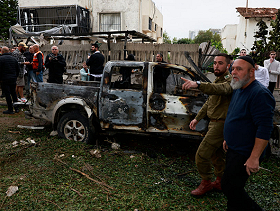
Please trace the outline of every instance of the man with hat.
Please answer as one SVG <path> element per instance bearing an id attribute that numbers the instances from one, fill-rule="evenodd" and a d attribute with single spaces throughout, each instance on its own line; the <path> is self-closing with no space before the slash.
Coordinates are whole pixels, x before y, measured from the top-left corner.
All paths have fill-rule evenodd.
<path id="1" fill-rule="evenodd" d="M 27 50 L 25 49 L 28 48 L 24 42 L 20 42 L 18 45 L 18 48 L 14 51 L 12 52 L 12 56 L 14 56 L 18 62 L 20 67 L 19 75 L 18 75 L 16 84 L 16 92 L 19 97 L 20 97 L 18 100 L 25 103 L 27 101 L 23 94 L 23 89 L 25 85 L 24 75 L 25 73 L 25 62 L 23 53 Z"/>
<path id="2" fill-rule="evenodd" d="M 91 51 L 94 53 L 90 56 L 88 56 L 86 63 L 87 66 L 90 66 L 90 81 L 100 81 L 102 76 L 103 70 L 103 65 L 105 60 L 104 56 L 100 53 L 99 48 L 101 45 L 102 44 L 97 41 L 92 45 Z"/>
<path id="3" fill-rule="evenodd" d="M 255 71 L 254 62 L 252 58 L 248 56 L 241 56 L 236 59 L 232 67 L 232 76 L 231 87 L 233 88 L 233 92 L 224 126 L 224 140 L 223 147 L 226 152 L 226 165 L 222 180 L 222 190 L 228 199 L 227 206 L 227 210 L 262 210 L 257 203 L 250 198 L 244 189 L 245 184 L 250 175 L 259 171 L 259 165 L 264 155 L 265 148 L 267 147 L 269 138 L 273 128 L 273 117 L 275 105 L 275 101 L 272 93 L 255 79 Z"/>

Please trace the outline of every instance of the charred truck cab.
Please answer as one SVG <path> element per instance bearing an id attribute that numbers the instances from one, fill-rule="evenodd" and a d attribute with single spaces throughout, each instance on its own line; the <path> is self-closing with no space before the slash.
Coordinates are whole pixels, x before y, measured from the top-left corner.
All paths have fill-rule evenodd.
<path id="1" fill-rule="evenodd" d="M 208 97 L 197 89 L 189 90 L 182 90 L 182 83 L 181 76 L 193 80 L 200 80 L 198 75 L 186 67 L 168 64 L 149 62 L 111 61 L 105 65 L 101 82 L 93 81 L 74 81 L 70 84 L 32 83 L 32 99 L 29 109 L 28 115 L 36 118 L 40 118 L 52 122 L 53 127 L 61 137 L 69 139 L 88 143 L 94 140 L 97 134 L 105 133 L 110 131 L 126 133 L 156 133 L 164 136 L 177 135 L 181 137 L 195 139 L 201 139 L 206 131 L 208 124 L 207 120 L 201 120 L 197 126 L 197 130 L 193 131 L 189 129 L 189 123 L 196 115 Z"/>

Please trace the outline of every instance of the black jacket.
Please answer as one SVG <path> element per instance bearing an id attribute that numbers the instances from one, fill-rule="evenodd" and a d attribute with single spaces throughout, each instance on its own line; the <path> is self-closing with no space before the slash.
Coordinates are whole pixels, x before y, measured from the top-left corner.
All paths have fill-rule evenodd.
<path id="1" fill-rule="evenodd" d="M 3 83 L 10 81 L 16 81 L 19 74 L 20 69 L 19 66 L 18 62 L 15 57 L 12 56 L 8 53 L 4 53 L 0 58 L 0 81 L 5 82 Z"/>
<path id="2" fill-rule="evenodd" d="M 29 61 L 31 64 L 33 62 L 33 59 L 34 53 L 31 53 L 28 51 L 24 53 L 24 55 L 26 59 L 26 61 Z M 32 64 L 28 65 L 26 65 L 27 70 L 33 70 L 32 65 Z"/>
<path id="3" fill-rule="evenodd" d="M 65 60 L 61 54 L 59 54 L 55 57 L 52 53 L 48 55 L 47 56 L 45 62 L 45 67 L 48 68 L 49 68 L 49 77 L 48 82 L 51 83 L 60 83 L 60 85 L 63 81 L 63 74 L 65 71 L 66 64 Z M 51 57 L 52 57 L 52 60 L 48 59 Z"/>
<path id="4" fill-rule="evenodd" d="M 103 55 L 99 52 L 97 53 L 95 53 L 91 55 L 89 59 L 87 59 L 86 64 L 88 66 L 90 66 L 90 73 L 93 74 L 102 74 L 103 72 L 103 68 L 104 68 L 103 66 L 105 59 Z"/>

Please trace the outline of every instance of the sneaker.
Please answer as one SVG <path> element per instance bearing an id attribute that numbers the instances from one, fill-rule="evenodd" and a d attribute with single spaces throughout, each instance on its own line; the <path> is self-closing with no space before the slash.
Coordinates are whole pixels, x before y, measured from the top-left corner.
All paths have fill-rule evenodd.
<path id="1" fill-rule="evenodd" d="M 21 98 L 20 101 L 24 103 L 28 102 L 27 101 L 27 99 L 25 98 Z"/>
<path id="2" fill-rule="evenodd" d="M 21 99 L 19 98 L 16 99 L 18 100 L 16 101 L 21 102 Z"/>
<path id="3" fill-rule="evenodd" d="M 14 114 L 14 112 L 9 110 L 5 110 L 7 111 L 3 111 L 3 114 Z"/>

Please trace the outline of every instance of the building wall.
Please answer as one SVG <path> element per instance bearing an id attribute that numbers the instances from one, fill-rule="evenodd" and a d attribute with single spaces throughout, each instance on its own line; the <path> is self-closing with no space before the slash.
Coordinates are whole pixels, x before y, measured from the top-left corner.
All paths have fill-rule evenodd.
<path id="1" fill-rule="evenodd" d="M 55 6 L 72 5 L 78 5 L 85 8 L 90 8 L 91 6 L 90 1 L 88 0 L 70 0 L 64 1 L 50 0 L 43 2 L 40 0 L 18 0 L 19 7 L 46 7 Z"/>
<path id="2" fill-rule="evenodd" d="M 132 0 L 124 0 L 120 1 L 112 0 L 93 0 L 93 6 L 92 15 L 93 17 L 92 21 L 93 31 L 95 32 L 99 31 L 99 27 L 100 15 L 102 13 L 120 13 L 121 15 L 121 30 L 134 30 L 139 31 L 140 29 L 139 16 L 140 11 L 139 10 L 139 5 L 138 1 Z"/>
<path id="3" fill-rule="evenodd" d="M 68 5 L 78 5 L 85 8 L 89 9 L 90 12 L 92 32 L 98 32 L 100 28 L 100 14 L 105 13 L 120 13 L 121 21 L 121 30 L 133 30 L 138 31 L 154 38 L 160 43 L 162 43 L 163 21 L 163 17 L 160 11 L 156 8 L 155 3 L 150 0 L 69 0 L 64 2 L 52 0 L 49 0 L 46 5 L 42 4 L 42 1 L 36 0 L 19 0 L 19 7 L 26 7 L 30 8 L 41 7 L 46 7 Z M 149 19 L 151 17 L 153 25 L 152 30 L 147 30 L 145 27 L 149 25 Z M 155 24 L 157 25 L 156 30 L 155 29 Z"/>
<path id="4" fill-rule="evenodd" d="M 151 0 L 140 0 L 142 3 L 142 27 L 141 31 L 145 34 L 152 37 L 158 41 L 160 43 L 164 42 L 163 41 L 162 37 L 163 29 L 163 16 L 156 6 L 154 2 Z M 148 28 L 149 18 L 153 19 L 152 20 L 152 30 L 149 30 Z M 157 25 L 156 30 L 155 29 L 155 24 Z"/>
<path id="5" fill-rule="evenodd" d="M 233 51 L 236 47 L 236 40 L 237 28 L 237 24 L 230 24 L 232 25 L 227 25 L 222 29 L 221 34 L 221 38 L 223 46 L 228 52 L 229 53 L 233 52 Z"/>
<path id="6" fill-rule="evenodd" d="M 257 31 L 259 30 L 257 26 L 257 23 L 262 19 L 258 18 L 252 18 L 246 19 L 242 16 L 240 16 L 239 22 L 240 23 L 236 25 L 236 29 L 235 30 L 235 25 L 227 25 L 223 28 L 221 36 L 222 38 L 222 43 L 224 47 L 230 53 L 237 47 L 241 49 L 245 48 L 248 51 L 246 52 L 250 52 L 252 47 L 255 40 L 254 36 Z M 268 31 L 272 30 L 270 23 L 271 19 L 265 18 L 263 18 L 263 21 L 265 21 L 268 27 Z M 237 38 L 234 38 L 234 34 L 235 36 Z M 245 37 L 245 33 L 246 31 L 246 35 Z"/>

